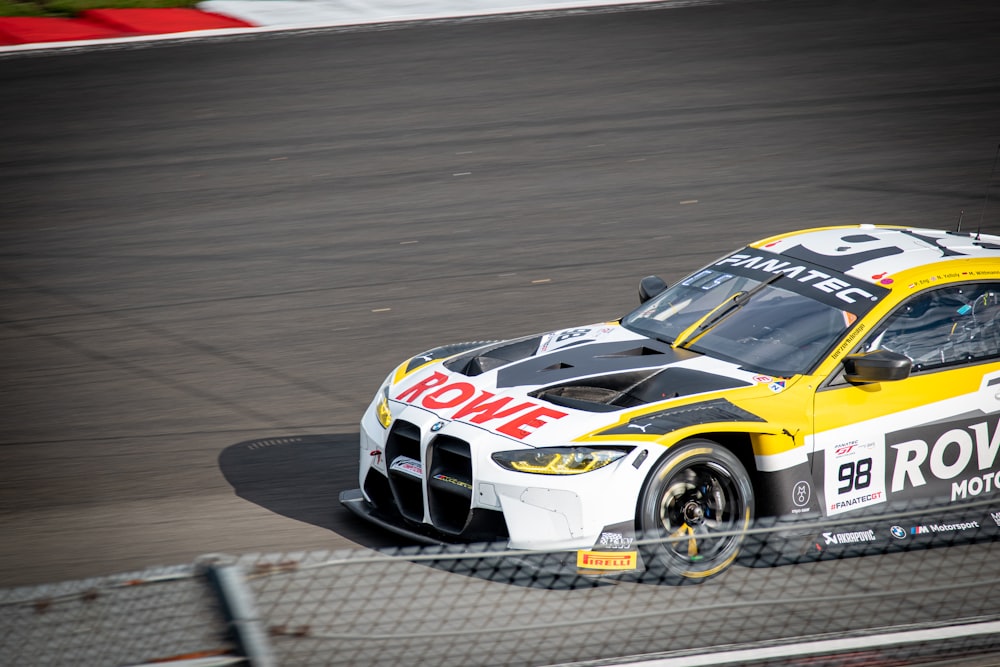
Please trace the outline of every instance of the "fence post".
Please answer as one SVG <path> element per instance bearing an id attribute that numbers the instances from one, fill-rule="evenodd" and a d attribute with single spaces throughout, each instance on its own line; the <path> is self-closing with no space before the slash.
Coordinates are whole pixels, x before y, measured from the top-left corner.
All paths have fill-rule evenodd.
<path id="1" fill-rule="evenodd" d="M 251 667 L 278 667 L 275 660 L 262 625 L 256 611 L 252 594 L 246 584 L 240 567 L 236 564 L 221 565 L 212 563 L 207 566 L 207 575 L 221 601 L 224 614 L 234 633 L 236 642 Z"/>

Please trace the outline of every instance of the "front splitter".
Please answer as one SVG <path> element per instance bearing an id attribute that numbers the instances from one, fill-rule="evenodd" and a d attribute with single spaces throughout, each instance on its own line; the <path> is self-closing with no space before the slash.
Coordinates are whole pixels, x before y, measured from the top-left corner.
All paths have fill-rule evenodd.
<path id="1" fill-rule="evenodd" d="M 360 488 L 340 492 L 339 499 L 342 505 L 357 516 L 386 530 L 423 545 L 437 548 L 426 550 L 404 549 L 406 554 L 399 554 L 406 560 L 426 560 L 435 567 L 478 576 L 477 571 L 492 573 L 484 578 L 496 581 L 508 579 L 510 583 L 562 588 L 578 586 L 580 581 L 587 581 L 586 586 L 597 586 L 597 580 L 606 581 L 629 573 L 618 571 L 581 570 L 578 566 L 578 551 L 534 552 L 507 549 L 504 543 L 458 543 L 448 542 L 398 523 L 384 516 L 378 509 L 365 499 Z M 484 559 L 477 567 L 447 567 L 450 556 L 457 562 Z"/>
<path id="2" fill-rule="evenodd" d="M 340 503 L 357 516 L 384 529 L 422 544 L 441 546 L 453 546 L 453 544 L 399 524 L 388 519 L 375 507 L 365 499 L 361 489 L 343 490 L 339 496 Z"/>

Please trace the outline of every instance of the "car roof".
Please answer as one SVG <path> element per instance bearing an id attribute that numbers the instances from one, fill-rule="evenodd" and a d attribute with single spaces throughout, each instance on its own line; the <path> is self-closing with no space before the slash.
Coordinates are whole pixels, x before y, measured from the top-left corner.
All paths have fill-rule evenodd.
<path id="1" fill-rule="evenodd" d="M 753 243 L 751 247 L 775 253 L 791 259 L 808 262 L 873 284 L 892 285 L 892 276 L 914 269 L 925 269 L 930 274 L 947 268 L 949 264 L 959 260 L 984 260 L 988 263 L 1000 262 L 1000 236 L 970 232 L 950 232 L 931 229 L 866 225 L 861 225 L 810 229 L 775 236 Z M 1000 276 L 1000 264 L 996 264 L 997 272 Z"/>

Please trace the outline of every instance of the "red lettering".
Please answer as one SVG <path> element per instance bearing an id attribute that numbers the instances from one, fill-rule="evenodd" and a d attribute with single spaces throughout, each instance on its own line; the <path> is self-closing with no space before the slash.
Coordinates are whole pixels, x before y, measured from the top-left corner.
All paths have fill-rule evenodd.
<path id="1" fill-rule="evenodd" d="M 620 554 L 612 552 L 587 552 L 578 552 L 577 561 L 577 566 L 593 569 L 617 570 L 636 569 L 636 552 L 625 552 Z"/>
<path id="2" fill-rule="evenodd" d="M 435 372 L 430 376 L 415 384 L 398 395 L 396 399 L 412 403 L 415 400 L 423 393 L 432 387 L 440 385 L 448 380 L 448 376 L 439 372 Z"/>
<path id="3" fill-rule="evenodd" d="M 480 424 L 493 419 L 499 419 L 511 416 L 523 410 L 534 406 L 536 404 L 529 402 L 521 403 L 507 409 L 502 409 L 513 400 L 509 397 L 501 398 L 495 401 L 487 402 L 496 395 L 487 391 L 483 391 L 480 396 L 459 410 L 453 415 L 453 419 L 460 419 L 471 414 L 479 413 L 469 420 L 474 423 Z"/>
<path id="4" fill-rule="evenodd" d="M 474 386 L 468 383 L 462 382 L 457 382 L 445 386 L 424 398 L 422 402 L 423 406 L 432 409 L 440 409 L 453 407 L 469 399 L 474 395 L 476 390 Z M 446 399 L 442 397 L 455 393 L 454 397 Z"/>
<path id="5" fill-rule="evenodd" d="M 523 402 L 510 405 L 513 399 L 509 397 L 497 398 L 492 392 L 482 391 L 473 400 L 476 390 L 473 384 L 466 382 L 448 382 L 448 377 L 445 373 L 435 372 L 404 390 L 395 399 L 414 404 L 419 398 L 422 406 L 432 410 L 438 410 L 458 407 L 452 419 L 467 419 L 470 423 L 483 424 L 490 421 L 515 417 L 496 428 L 497 432 L 519 439 L 524 439 L 546 423 L 565 417 L 568 413 L 540 406 L 532 402 Z M 426 393 L 435 388 L 434 392 Z"/>
<path id="6" fill-rule="evenodd" d="M 538 407 L 496 428 L 497 432 L 519 439 L 523 439 L 532 433 L 536 429 L 542 426 L 552 420 L 559 419 L 567 415 L 567 413 L 543 407 Z"/>

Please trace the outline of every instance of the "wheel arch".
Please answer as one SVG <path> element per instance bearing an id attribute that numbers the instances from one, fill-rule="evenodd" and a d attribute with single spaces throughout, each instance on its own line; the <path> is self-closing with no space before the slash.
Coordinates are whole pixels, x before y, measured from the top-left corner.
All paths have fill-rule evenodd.
<path id="1" fill-rule="evenodd" d="M 638 498 L 642 498 L 642 493 L 649 485 L 656 471 L 658 461 L 669 455 L 672 449 L 695 440 L 711 440 L 729 451 L 737 457 L 748 473 L 755 497 L 760 497 L 767 492 L 762 485 L 762 480 L 756 462 L 751 434 L 747 431 L 707 431 L 692 433 L 664 448 L 656 458 L 646 475 L 640 488 L 635 511 L 638 519 L 639 507 Z"/>

